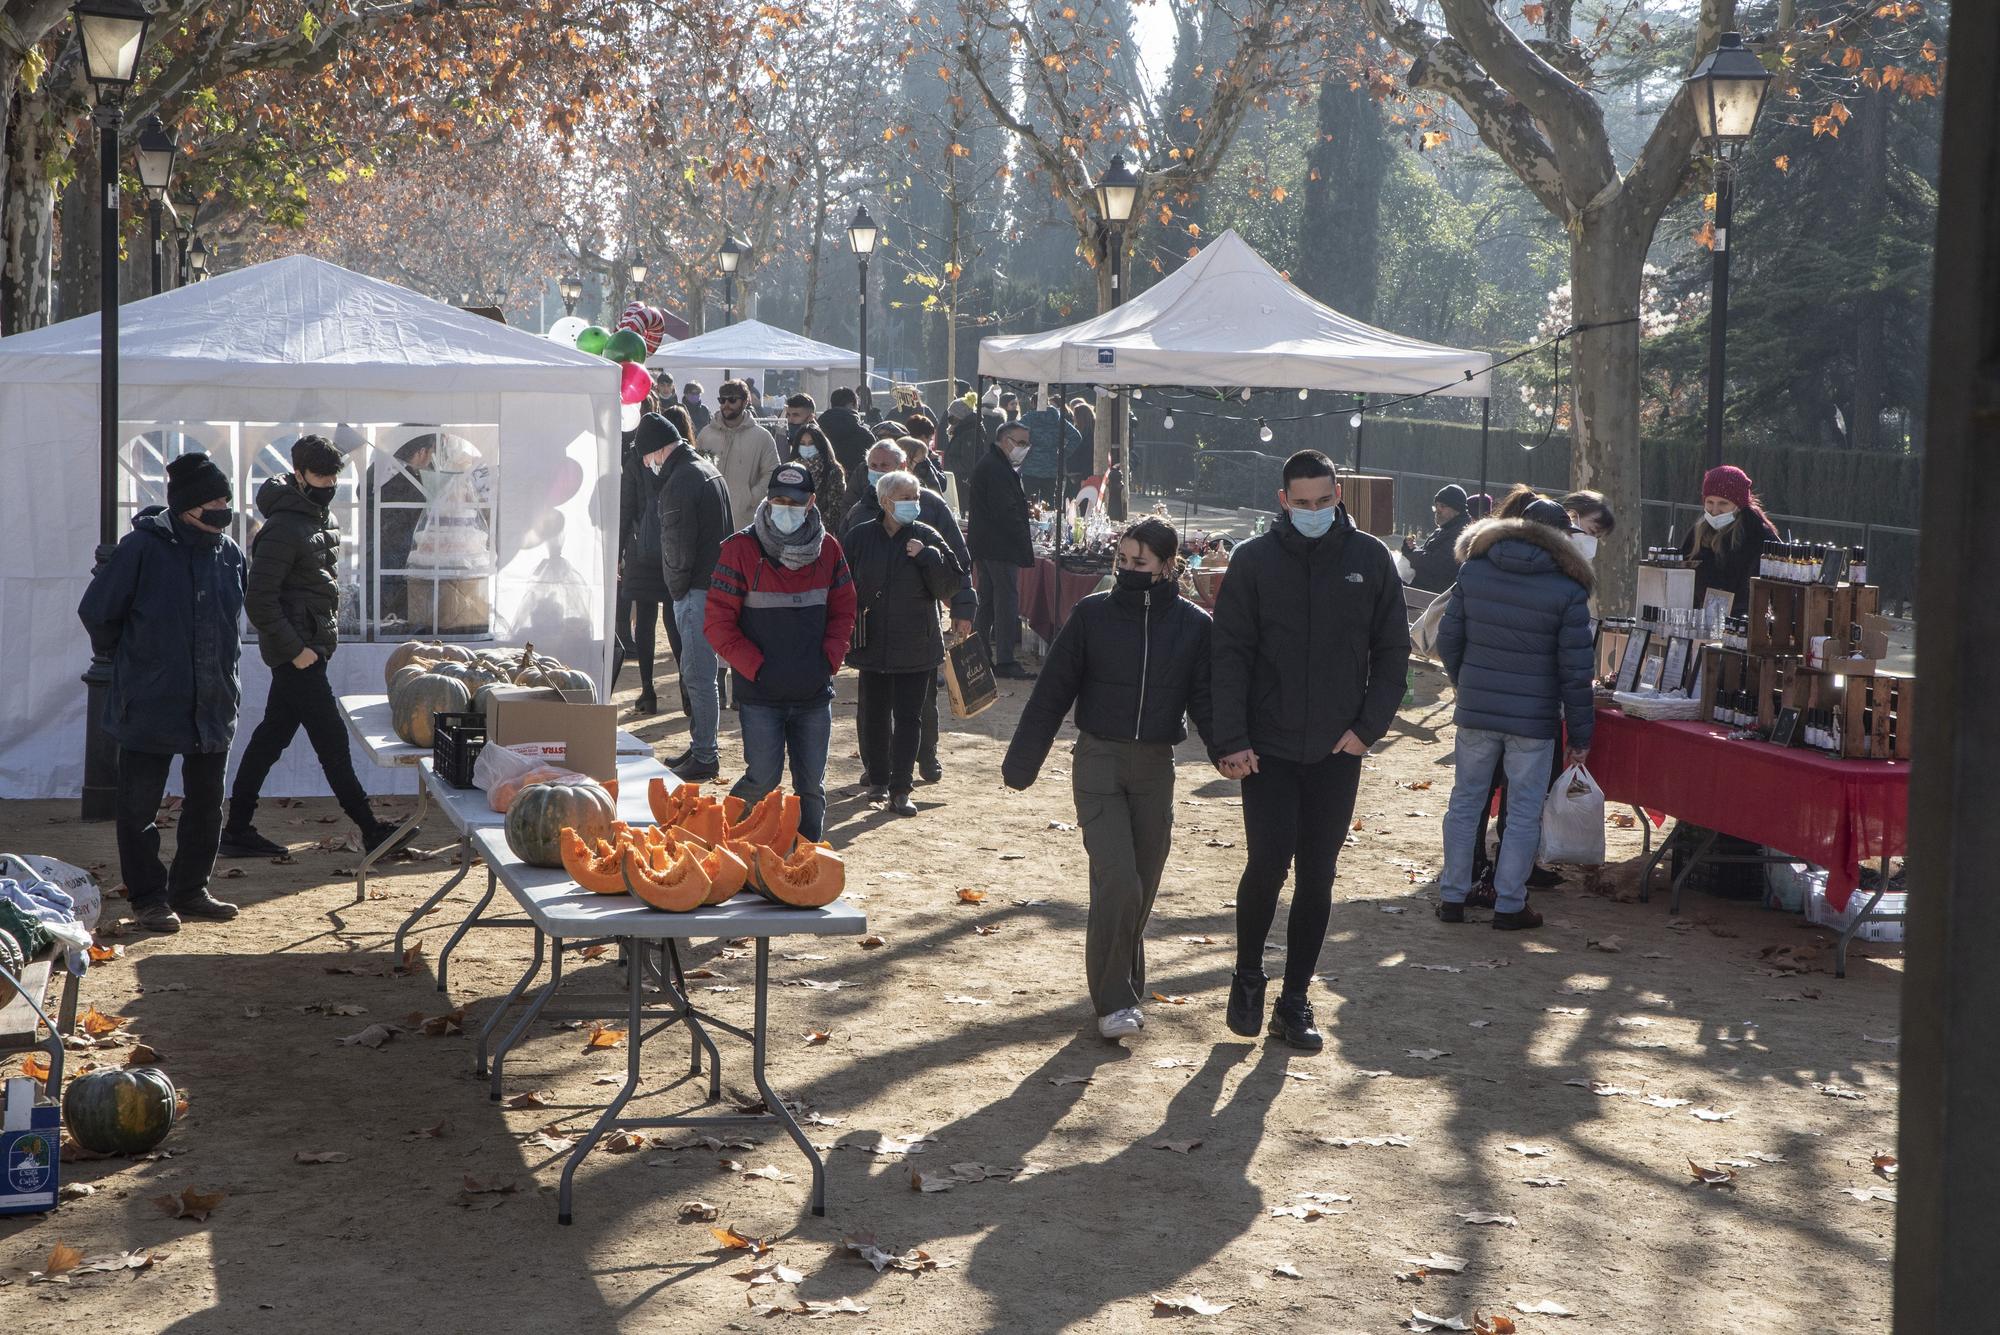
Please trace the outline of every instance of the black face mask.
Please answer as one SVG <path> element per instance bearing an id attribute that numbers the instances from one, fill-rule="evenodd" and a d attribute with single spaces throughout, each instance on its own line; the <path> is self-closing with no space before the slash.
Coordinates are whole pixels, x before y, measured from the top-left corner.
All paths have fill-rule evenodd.
<path id="1" fill-rule="evenodd" d="M 226 530 L 232 522 L 234 517 L 234 511 L 227 508 L 222 509 L 204 510 L 199 513 L 199 519 L 202 524 L 209 525 L 219 531 Z"/>
<path id="2" fill-rule="evenodd" d="M 1142 592 L 1152 588 L 1158 581 L 1157 576 L 1151 572 L 1128 569 L 1119 569 L 1115 575 L 1117 586 L 1127 591 Z"/>
<path id="3" fill-rule="evenodd" d="M 301 489 L 303 495 L 310 501 L 322 507 L 329 506 L 334 500 L 337 488 L 333 486 L 316 486 L 308 484 L 302 484 Z"/>

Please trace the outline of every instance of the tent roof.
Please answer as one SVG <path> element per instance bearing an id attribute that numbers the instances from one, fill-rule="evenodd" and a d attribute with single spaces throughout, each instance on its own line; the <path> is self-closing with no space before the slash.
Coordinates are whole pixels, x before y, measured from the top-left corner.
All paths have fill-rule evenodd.
<path id="1" fill-rule="evenodd" d="M 650 368 L 676 371 L 721 368 L 738 370 L 795 369 L 822 369 L 858 365 L 860 353 L 822 342 L 754 320 L 746 320 L 675 343 L 662 345 L 646 362 Z"/>
<path id="2" fill-rule="evenodd" d="M 542 390 L 608 393 L 615 387 L 615 372 L 604 360 L 309 256 L 298 255 L 272 260 L 122 306 L 118 344 L 121 383 L 133 385 L 210 385 L 246 388 L 328 389 L 367 388 L 423 392 Z M 95 381 L 99 374 L 99 316 L 92 314 L 0 340 L 0 382 L 34 383 Z"/>
<path id="3" fill-rule="evenodd" d="M 1198 256 L 1134 299 L 1091 320 L 1046 332 L 981 339 L 979 374 L 1036 383 L 1292 388 L 1364 393 L 1410 394 L 1437 389 L 1446 395 L 1485 397 L 1491 355 L 1421 342 L 1366 325 L 1308 297 L 1268 264 L 1232 228 L 1210 243 Z"/>

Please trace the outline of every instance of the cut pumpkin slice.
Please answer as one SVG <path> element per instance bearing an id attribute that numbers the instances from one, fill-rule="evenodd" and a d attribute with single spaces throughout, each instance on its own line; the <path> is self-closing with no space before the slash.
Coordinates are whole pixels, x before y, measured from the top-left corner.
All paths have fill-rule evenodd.
<path id="1" fill-rule="evenodd" d="M 718 846 L 707 853 L 700 864 L 712 883 L 704 902 L 706 906 L 721 904 L 746 888 L 749 877 L 749 868 L 742 858 L 725 846 Z"/>
<path id="2" fill-rule="evenodd" d="M 775 903 L 802 908 L 823 907 L 838 898 L 844 888 L 844 863 L 839 856 L 815 844 L 805 844 L 788 860 L 767 846 L 758 846 L 752 884 L 761 895 Z"/>
<path id="3" fill-rule="evenodd" d="M 652 907 L 671 912 L 687 912 L 702 905 L 711 889 L 708 876 L 690 850 L 682 849 L 669 866 L 662 868 L 647 864 L 637 846 L 627 845 L 622 858 L 623 876 L 632 893 Z"/>
<path id="4" fill-rule="evenodd" d="M 608 865 L 604 860 L 593 855 L 572 827 L 564 827 L 559 835 L 563 868 L 580 887 L 601 894 L 623 894 L 627 891 L 615 853 Z"/>

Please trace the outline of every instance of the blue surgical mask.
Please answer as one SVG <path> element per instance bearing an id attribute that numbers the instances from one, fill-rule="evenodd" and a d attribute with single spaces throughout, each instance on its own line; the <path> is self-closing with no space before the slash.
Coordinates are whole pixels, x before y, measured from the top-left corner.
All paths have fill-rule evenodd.
<path id="1" fill-rule="evenodd" d="M 1323 536 L 1331 530 L 1336 513 L 1336 507 L 1330 506 L 1324 509 L 1310 510 L 1294 507 L 1288 510 L 1293 528 L 1302 536 L 1309 539 L 1315 539 Z"/>
<path id="2" fill-rule="evenodd" d="M 772 525 L 780 534 L 790 534 L 798 531 L 805 524 L 806 506 L 769 504 L 768 509 Z"/>
<path id="3" fill-rule="evenodd" d="M 798 455 L 801 459 L 809 461 L 818 459 L 820 452 L 816 445 L 808 444 L 803 444 L 798 447 Z"/>
<path id="4" fill-rule="evenodd" d="M 899 523 L 908 524 L 917 522 L 921 515 L 921 501 L 916 499 L 901 499 L 893 503 L 894 514 Z"/>
<path id="5" fill-rule="evenodd" d="M 871 490 L 875 489 L 886 474 L 880 471 L 871 468 L 867 470 L 868 485 Z"/>

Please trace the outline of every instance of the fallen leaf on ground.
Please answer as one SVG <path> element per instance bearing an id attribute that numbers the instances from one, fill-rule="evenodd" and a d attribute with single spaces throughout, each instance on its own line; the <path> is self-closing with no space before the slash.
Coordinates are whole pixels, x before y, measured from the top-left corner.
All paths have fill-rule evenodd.
<path id="1" fill-rule="evenodd" d="M 1191 1140 L 1163 1140 L 1154 1142 L 1152 1148 L 1169 1151 L 1181 1154 L 1187 1154 L 1202 1145 L 1203 1141 L 1199 1139 Z"/>
<path id="2" fill-rule="evenodd" d="M 975 904 L 982 903 L 987 897 L 987 891 L 967 888 L 961 888 L 956 892 L 958 901 L 962 903 Z"/>
<path id="3" fill-rule="evenodd" d="M 753 1287 L 782 1284 L 795 1284 L 803 1281 L 804 1276 L 802 1272 L 774 1261 L 747 1270 L 735 1272 L 731 1277 L 746 1282 Z"/>
<path id="4" fill-rule="evenodd" d="M 80 1249 L 57 1240 L 52 1247 L 42 1271 L 34 1273 L 48 1280 L 66 1274 L 80 1264 L 83 1258 L 83 1254 Z"/>
<path id="5" fill-rule="evenodd" d="M 222 1191 L 203 1193 L 192 1187 L 183 1189 L 178 1195 L 165 1195 L 153 1198 L 154 1204 L 171 1218 L 179 1219 L 184 1218 L 204 1222 L 226 1197 L 227 1193 Z"/>
<path id="6" fill-rule="evenodd" d="M 424 954 L 425 946 L 424 941 L 420 940 L 402 952 L 395 970 L 406 974 L 413 971 Z"/>
<path id="7" fill-rule="evenodd" d="M 936 1193 L 950 1190 L 960 1183 L 960 1179 L 948 1172 L 935 1172 L 927 1174 L 913 1168 L 910 1174 L 910 1183 L 912 1190 L 922 1193 Z"/>
<path id="8" fill-rule="evenodd" d="M 395 1028 L 378 1023 L 372 1024 L 360 1032 L 338 1039 L 339 1045 L 357 1045 L 374 1049 L 378 1049 L 395 1037 Z"/>
<path id="9" fill-rule="evenodd" d="M 1580 1079 L 1565 1080 L 1566 1085 L 1584 1088 L 1597 1097 L 1618 1097 L 1633 1096 L 1637 1094 L 1636 1090 L 1603 1082 Z"/>
<path id="10" fill-rule="evenodd" d="M 1409 1137 L 1391 1134 L 1379 1136 L 1337 1137 L 1321 1137 L 1320 1143 L 1343 1149 L 1359 1146 L 1375 1148 L 1384 1147 L 1409 1147 L 1411 1143 Z"/>
<path id="11" fill-rule="evenodd" d="M 1753 1159 L 1766 1164 L 1772 1164 L 1783 1163 L 1787 1161 L 1784 1155 L 1760 1151 L 1749 1151 L 1743 1153 L 1746 1158 Z"/>
<path id="12" fill-rule="evenodd" d="M 1293 1265 L 1287 1262 L 1281 1262 L 1273 1265 L 1271 1271 L 1274 1276 L 1293 1278 L 1303 1278 L 1303 1274 Z"/>
<path id="13" fill-rule="evenodd" d="M 110 946 L 91 946 L 86 949 L 90 960 L 94 963 L 104 963 L 123 957 L 125 950 L 124 946 L 115 944 Z"/>
<path id="14" fill-rule="evenodd" d="M 975 935 L 984 936 L 989 936 L 1001 934 L 1002 930 L 1001 926 L 997 924 L 977 924 L 973 929 Z"/>
<path id="15" fill-rule="evenodd" d="M 753 1255 L 760 1255 L 770 1251 L 770 1244 L 764 1240 L 742 1235 L 730 1226 L 710 1228 L 711 1234 L 725 1250 L 747 1250 Z"/>
<path id="16" fill-rule="evenodd" d="M 784 1172 L 771 1165 L 767 1165 L 757 1169 L 743 1171 L 742 1176 L 749 1178 L 755 1178 L 777 1182 L 791 1182 L 796 1180 L 795 1176 Z"/>
<path id="17" fill-rule="evenodd" d="M 1077 826 L 1071 823 L 1052 819 L 1046 826 L 1047 830 L 1062 832 L 1076 832 Z"/>
<path id="18" fill-rule="evenodd" d="M 681 1222 L 713 1222 L 719 1215 L 718 1207 L 705 1201 L 695 1200 L 682 1203 L 679 1209 L 679 1218 Z"/>
<path id="19" fill-rule="evenodd" d="M 875 1234 L 870 1231 L 858 1230 L 843 1239 L 845 1247 L 871 1265 L 878 1274 L 891 1268 L 912 1273 L 938 1269 L 943 1264 L 919 1248 L 900 1254 L 895 1254 L 879 1245 Z"/>
<path id="20" fill-rule="evenodd" d="M 97 1273 L 114 1273 L 128 1270 L 141 1271 L 151 1268 L 157 1259 L 165 1259 L 165 1254 L 156 1255 L 150 1252 L 133 1250 L 100 1254 L 83 1259 L 74 1269 L 74 1274 Z"/>
<path id="21" fill-rule="evenodd" d="M 1737 1175 L 1734 1169 L 1718 1166 L 1705 1167 L 1689 1159 L 1688 1164 L 1691 1175 L 1698 1181 L 1708 1186 L 1733 1186 Z"/>
<path id="22" fill-rule="evenodd" d="M 1561 1006 L 1544 1007 L 1546 1013 L 1569 1016 L 1584 1016 L 1589 1014 L 1587 1008 Z"/>
<path id="23" fill-rule="evenodd" d="M 1899 1169 L 1899 1162 L 1896 1157 L 1885 1152 L 1878 1152 L 1871 1157 L 1871 1166 L 1874 1172 L 1885 1179 L 1891 1179 L 1895 1177 Z"/>
<path id="24" fill-rule="evenodd" d="M 1897 1194 L 1894 1190 L 1879 1188 L 1841 1188 L 1841 1192 L 1863 1202 L 1872 1201 L 1896 1202 Z"/>
<path id="25" fill-rule="evenodd" d="M 1217 943 L 1215 938 L 1205 935 L 1185 935 L 1178 938 L 1181 943 L 1193 945 L 1211 945 Z"/>
<path id="26" fill-rule="evenodd" d="M 545 1091 L 532 1091 L 518 1094 L 506 1100 L 504 1106 L 509 1109 L 541 1109 L 550 1106 L 546 1100 L 553 1097 L 552 1093 Z"/>
<path id="27" fill-rule="evenodd" d="M 994 1003 L 990 1000 L 960 995 L 962 996 L 948 996 L 943 999 L 946 1004 L 957 1005 L 982 1006 L 989 1006 Z"/>
<path id="28" fill-rule="evenodd" d="M 1527 1145 L 1522 1143 L 1508 1143 L 1502 1148 L 1528 1158 L 1549 1156 L 1553 1153 L 1548 1147 Z"/>
<path id="29" fill-rule="evenodd" d="M 1062 1075 L 1050 1078 L 1049 1083 L 1056 1086 L 1062 1086 L 1091 1083 L 1093 1077 L 1088 1075 Z"/>
<path id="30" fill-rule="evenodd" d="M 1880 1038 L 1871 1036 L 1864 1033 L 1862 1037 L 1863 1041 L 1874 1044 L 1886 1046 L 1899 1046 L 1901 1038 L 1897 1037 Z"/>
<path id="31" fill-rule="evenodd" d="M 870 934 L 861 938 L 858 944 L 861 949 L 868 950 L 879 948 L 886 944 L 885 938 L 878 934 Z"/>
<path id="32" fill-rule="evenodd" d="M 1621 953 L 1624 947 L 1622 939 L 1615 935 L 1602 938 L 1587 940 L 1587 948 L 1605 953 Z"/>
<path id="33" fill-rule="evenodd" d="M 1194 1067 L 1198 1064 L 1193 1059 L 1168 1057 L 1155 1059 L 1149 1064 L 1156 1069 L 1170 1069 Z"/>
<path id="34" fill-rule="evenodd" d="M 1226 1302 L 1218 1303 L 1206 1299 L 1196 1290 L 1185 1295 L 1169 1296 L 1154 1294 L 1149 1295 L 1156 1314 L 1214 1316 L 1230 1309 L 1235 1304 Z"/>
<path id="35" fill-rule="evenodd" d="M 1442 1274 L 1461 1274 L 1469 1263 L 1466 1258 L 1440 1253 L 1434 1251 L 1424 1257 L 1405 1257 L 1401 1258 L 1405 1264 Z"/>
<path id="36" fill-rule="evenodd" d="M 92 1038 L 98 1038 L 114 1032 L 128 1024 L 129 1018 L 104 1014 L 93 1005 L 77 1020 L 77 1024 Z"/>
<path id="37" fill-rule="evenodd" d="M 49 1060 L 44 1054 L 32 1053 L 23 1057 L 20 1064 L 21 1075 L 31 1080 L 47 1082 L 50 1072 Z"/>
<path id="38" fill-rule="evenodd" d="M 1166 1005 L 1183 1005 L 1188 1004 L 1189 998 L 1182 995 L 1169 995 L 1156 992 L 1152 993 L 1153 1000 Z"/>
<path id="39" fill-rule="evenodd" d="M 1452 973 L 1454 974 L 1464 972 L 1460 966 L 1444 964 L 1414 963 L 1408 967 L 1418 970 Z"/>
<path id="40" fill-rule="evenodd" d="M 323 1164 L 348 1162 L 352 1156 L 348 1152 L 332 1151 L 295 1151 L 293 1161 L 298 1164 Z"/>
<path id="41" fill-rule="evenodd" d="M 1648 1094 L 1638 1101 L 1651 1106 L 1666 1109 L 1679 1108 L 1690 1104 L 1691 1100 L 1653 1094 Z"/>
<path id="42" fill-rule="evenodd" d="M 1533 1304 L 1513 1303 L 1515 1309 L 1520 1313 L 1532 1315 L 1544 1315 L 1558 1317 L 1573 1317 L 1574 1312 L 1551 1300 L 1540 1300 Z"/>
<path id="43" fill-rule="evenodd" d="M 97 1189 L 93 1184 L 78 1182 L 68 1182 L 61 1186 L 58 1193 L 59 1200 L 66 1203 L 75 1200 L 85 1198 L 95 1193 Z M 64 1157 L 68 1157 L 66 1149 Z"/>
<path id="44" fill-rule="evenodd" d="M 442 1138 L 448 1135 L 452 1125 L 448 1117 L 431 1127 L 414 1129 L 406 1133 L 407 1137 L 413 1139 Z"/>
<path id="45" fill-rule="evenodd" d="M 1270 1207 L 1269 1214 L 1273 1217 L 1290 1217 L 1306 1221 L 1311 1221 L 1333 1217 L 1343 1212 L 1329 1210 L 1318 1204 L 1310 1202 L 1303 1202 L 1290 1206 Z"/>
<path id="46" fill-rule="evenodd" d="M 644 1135 L 631 1131 L 617 1131 L 605 1137 L 600 1143 L 609 1153 L 632 1153 L 648 1147 L 648 1141 Z"/>
<path id="47" fill-rule="evenodd" d="M 1388 1077 L 1394 1073 L 1389 1070 L 1384 1069 L 1380 1070 L 1357 1070 L 1356 1074 L 1364 1078 L 1373 1079 Z"/>
<path id="48" fill-rule="evenodd" d="M 523 1143 L 528 1146 L 547 1150 L 556 1154 L 565 1153 L 573 1149 L 577 1142 L 577 1137 L 552 1135 L 546 1130 L 537 1130 L 526 1137 Z"/>
<path id="49" fill-rule="evenodd" d="M 1383 904 L 1378 906 L 1381 912 L 1388 914 L 1400 915 L 1407 912 L 1407 906 Z"/>
<path id="50" fill-rule="evenodd" d="M 1489 1318 L 1482 1318 L 1475 1312 L 1473 1319 L 1475 1335 L 1516 1335 L 1517 1327 L 1512 1319 L 1500 1314 L 1495 1314 Z"/>
<path id="51" fill-rule="evenodd" d="M 1469 1211 L 1460 1213 L 1458 1217 L 1466 1223 L 1474 1225 L 1492 1225 L 1510 1228 L 1518 1228 L 1518 1221 L 1515 1216 L 1485 1211 Z"/>
<path id="52" fill-rule="evenodd" d="M 1539 1188 L 1554 1188 L 1566 1185 L 1566 1179 L 1558 1176 L 1546 1176 L 1541 1177 L 1521 1179 L 1524 1184 Z"/>
<path id="53" fill-rule="evenodd" d="M 1412 1306 L 1410 1319 L 1406 1324 L 1408 1329 L 1420 1332 L 1441 1331 L 1470 1332 L 1473 1328 L 1462 1317 L 1442 1318 L 1423 1313 Z"/>
<path id="54" fill-rule="evenodd" d="M 1865 1098 L 1865 1093 L 1846 1087 L 1818 1082 L 1811 1082 L 1811 1088 L 1824 1096 L 1848 1100 L 1861 1100 Z"/>
<path id="55" fill-rule="evenodd" d="M 1636 1017 L 1617 1017 L 1614 1022 L 1621 1028 L 1647 1028 L 1654 1027 L 1655 1021 L 1647 1017 L 1638 1016 Z"/>
<path id="56" fill-rule="evenodd" d="M 809 1046 L 817 1046 L 826 1044 L 830 1039 L 831 1035 L 829 1031 L 815 1030 L 807 1033 L 803 1038 L 803 1044 Z"/>
<path id="57" fill-rule="evenodd" d="M 626 1034 L 624 1030 L 610 1027 L 598 1020 L 593 1024 L 587 1036 L 584 1051 L 612 1048 L 624 1041 Z"/>
<path id="58" fill-rule="evenodd" d="M 790 1308 L 778 1309 L 815 1319 L 838 1314 L 867 1314 L 871 1309 L 851 1298 L 844 1296 L 836 1300 L 828 1301 L 812 1300 L 802 1301 Z M 753 1314 L 763 1313 L 767 1310 L 753 1304 Z"/>
<path id="59" fill-rule="evenodd" d="M 1425 1049 L 1406 1049 L 1404 1055 L 1425 1061 L 1432 1061 L 1445 1056 L 1452 1055 L 1449 1051 L 1427 1048 Z"/>

